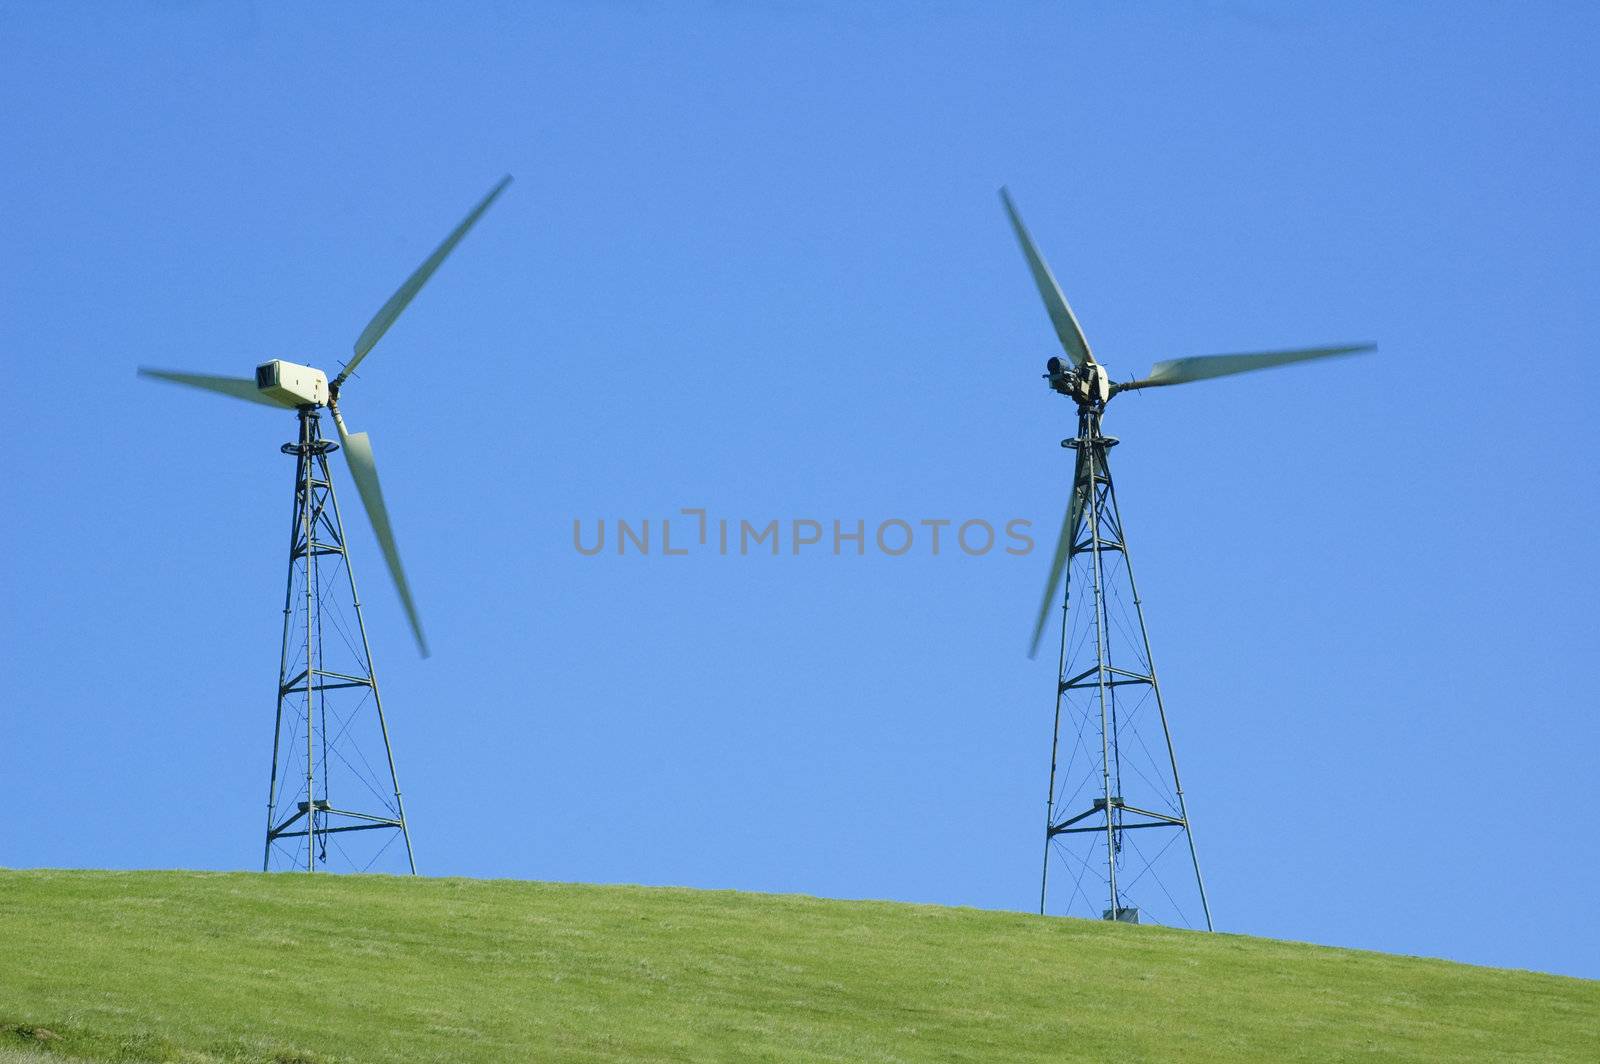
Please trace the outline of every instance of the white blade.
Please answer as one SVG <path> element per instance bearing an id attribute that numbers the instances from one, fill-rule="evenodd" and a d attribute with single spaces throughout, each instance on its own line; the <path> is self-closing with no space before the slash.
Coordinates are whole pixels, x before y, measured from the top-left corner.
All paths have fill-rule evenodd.
<path id="1" fill-rule="evenodd" d="M 335 421 L 348 465 L 399 595 L 422 656 L 430 654 L 400 558 L 382 493 L 369 436 L 366 432 L 352 434 L 348 433 L 342 417 L 335 411 Z"/>
<path id="2" fill-rule="evenodd" d="M 1003 186 L 1000 195 L 1018 240 L 1027 259 L 1029 267 L 1059 339 L 1074 365 L 1081 365 L 1086 361 L 1093 362 L 1093 357 L 1075 317 L 1051 271 L 1034 244 L 1017 211 L 1007 190 Z"/>
<path id="3" fill-rule="evenodd" d="M 332 383 L 336 386 L 342 384 L 355 369 L 429 279 L 439 266 L 511 181 L 508 174 L 485 196 L 469 214 L 413 273 L 379 310 L 356 340 L 354 347 L 354 356 Z"/>
<path id="4" fill-rule="evenodd" d="M 1315 359 L 1375 351 L 1375 345 L 1362 344 L 1254 353 L 1198 356 L 1156 363 L 1146 379 L 1119 386 L 1119 390 L 1184 383 L 1253 371 Z"/>
<path id="5" fill-rule="evenodd" d="M 282 409 L 294 405 L 270 397 L 260 391 L 253 379 L 197 374 L 140 367 L 137 372 L 141 377 L 172 382 Z"/>
<path id="6" fill-rule="evenodd" d="M 1077 462 L 1072 493 L 1058 540 L 1029 648 L 1029 657 L 1034 658 L 1048 620 L 1051 609 L 1082 520 L 1089 486 L 1086 455 L 1080 448 Z"/>

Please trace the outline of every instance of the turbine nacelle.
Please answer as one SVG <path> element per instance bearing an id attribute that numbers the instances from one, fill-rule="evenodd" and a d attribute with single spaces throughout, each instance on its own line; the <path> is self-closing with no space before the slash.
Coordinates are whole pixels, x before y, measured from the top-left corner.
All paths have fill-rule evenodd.
<path id="1" fill-rule="evenodd" d="M 267 398 L 291 407 L 328 405 L 330 397 L 330 385 L 326 374 L 321 370 L 281 360 L 271 360 L 256 366 L 255 379 L 257 388 Z"/>
<path id="2" fill-rule="evenodd" d="M 1087 361 L 1075 366 L 1068 360 L 1053 356 L 1047 362 L 1047 372 L 1045 376 L 1053 390 L 1072 398 L 1081 405 L 1107 402 L 1113 393 L 1109 375 L 1103 366 L 1095 362 Z"/>

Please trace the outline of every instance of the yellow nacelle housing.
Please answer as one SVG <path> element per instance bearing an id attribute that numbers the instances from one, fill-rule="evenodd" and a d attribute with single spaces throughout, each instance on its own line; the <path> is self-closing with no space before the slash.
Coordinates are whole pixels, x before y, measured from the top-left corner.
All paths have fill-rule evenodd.
<path id="1" fill-rule="evenodd" d="M 281 360 L 273 360 L 257 366 L 255 373 L 257 388 L 267 396 L 286 405 L 296 407 L 305 405 L 324 406 L 328 403 L 329 389 L 326 374 L 321 370 Z"/>

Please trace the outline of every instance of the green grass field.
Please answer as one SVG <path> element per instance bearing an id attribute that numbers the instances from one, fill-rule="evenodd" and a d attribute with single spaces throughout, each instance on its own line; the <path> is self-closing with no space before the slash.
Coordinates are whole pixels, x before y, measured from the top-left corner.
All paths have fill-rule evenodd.
<path id="1" fill-rule="evenodd" d="M 41 1060 L 322 1062 L 633 1061 L 1469 1061 L 1586 1062 L 1600 1060 L 1600 982 L 1256 939 L 974 910 L 735 893 L 450 879 L 140 872 L 0 872 L 0 1064 L 39 1064 Z"/>

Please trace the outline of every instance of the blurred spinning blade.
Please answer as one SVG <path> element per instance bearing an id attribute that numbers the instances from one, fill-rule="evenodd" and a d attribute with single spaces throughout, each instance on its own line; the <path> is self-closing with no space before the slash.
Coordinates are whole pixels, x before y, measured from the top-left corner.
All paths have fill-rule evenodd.
<path id="1" fill-rule="evenodd" d="M 333 415 L 349 470 L 354 480 L 375 535 L 378 541 L 422 656 L 428 657 L 429 649 L 403 567 L 382 493 L 372 447 L 367 433 L 349 433 L 341 414 L 334 407 Z"/>
<path id="2" fill-rule="evenodd" d="M 277 408 L 293 408 L 293 404 L 272 398 L 261 392 L 253 379 L 230 377 L 162 370 L 140 367 L 137 372 L 140 377 L 167 381 Z"/>
<path id="3" fill-rule="evenodd" d="M 1050 269 L 1037 249 L 1021 219 L 1006 188 L 1001 188 L 1000 195 L 1019 243 L 1027 259 L 1029 267 L 1061 343 L 1075 367 L 1094 360 L 1077 321 Z"/>
<path id="4" fill-rule="evenodd" d="M 1088 457 L 1081 448 L 1077 458 L 1073 489 L 1059 536 L 1029 648 L 1029 658 L 1034 657 L 1049 617 L 1053 600 L 1059 587 L 1082 521 L 1092 480 Z"/>
<path id="5" fill-rule="evenodd" d="M 1369 352 L 1376 349 L 1371 343 L 1252 353 L 1198 356 L 1156 363 L 1146 378 L 1117 386 L 1118 391 L 1178 384 L 1254 371 L 1310 360 Z"/>
<path id="6" fill-rule="evenodd" d="M 379 310 L 361 333 L 354 345 L 354 356 L 331 384 L 336 389 L 347 379 L 412 300 L 441 264 L 511 181 L 511 176 L 507 175 L 483 198 L 467 216 L 408 278 Z"/>

